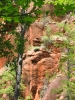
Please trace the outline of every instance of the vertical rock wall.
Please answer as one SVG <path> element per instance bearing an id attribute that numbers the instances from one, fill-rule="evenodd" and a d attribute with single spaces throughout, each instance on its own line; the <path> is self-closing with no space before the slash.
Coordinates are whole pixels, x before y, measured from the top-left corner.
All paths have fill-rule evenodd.
<path id="1" fill-rule="evenodd" d="M 32 94 L 32 98 L 33 96 L 32 100 L 38 100 L 43 97 L 44 94 L 49 84 L 49 80 L 47 78 L 51 77 L 53 74 L 59 71 L 59 68 L 58 68 L 60 56 L 61 55 L 60 53 L 60 49 L 58 48 L 56 48 L 52 45 L 51 45 L 48 47 L 52 49 L 48 51 L 46 49 L 41 47 L 41 38 L 44 34 L 43 33 L 45 26 L 45 24 L 38 22 L 35 23 L 31 25 L 33 26 L 31 26 L 29 31 L 28 32 L 27 34 L 26 32 L 26 36 L 28 39 L 28 46 L 26 42 L 26 46 L 25 44 L 26 48 L 31 45 L 33 46 L 33 48 L 28 51 L 24 54 L 25 56 L 25 60 L 23 60 L 22 76 L 23 83 L 24 83 L 26 87 L 23 92 L 23 96 L 25 97 L 29 95 L 31 92 Z M 49 25 L 53 34 L 58 31 L 58 26 L 57 28 L 56 24 L 52 23 L 52 24 L 50 23 Z M 37 50 L 35 47 L 38 46 Z M 43 94 L 42 92 L 43 89 Z"/>

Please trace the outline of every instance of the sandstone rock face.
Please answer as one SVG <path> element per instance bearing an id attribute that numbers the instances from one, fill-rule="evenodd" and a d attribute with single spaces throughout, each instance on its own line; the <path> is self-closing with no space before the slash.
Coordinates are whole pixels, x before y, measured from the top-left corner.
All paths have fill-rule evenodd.
<path id="1" fill-rule="evenodd" d="M 44 93 L 44 98 L 43 96 L 42 100 L 56 100 L 56 97 L 59 96 L 61 98 L 58 100 L 64 100 L 65 94 L 64 96 L 64 92 L 61 97 L 61 94 L 57 95 L 56 91 L 55 93 L 54 90 L 57 90 L 62 87 L 63 82 L 62 81 L 66 80 L 66 79 L 65 75 L 61 74 L 57 73 L 59 74 L 54 78 L 56 79 L 52 80 L 47 89 L 45 95 Z M 53 91 L 53 92 L 52 93 L 52 91 Z"/>
<path id="2" fill-rule="evenodd" d="M 43 28 L 43 23 L 36 22 L 32 24 L 31 25 L 28 32 L 25 34 L 26 39 L 27 38 L 29 45 L 33 45 L 33 39 L 40 38 L 41 38 L 41 37 L 43 34 L 43 30 L 44 26 Z"/>
<path id="3" fill-rule="evenodd" d="M 54 72 L 58 72 L 58 67 L 60 56 L 60 54 L 58 48 L 51 47 L 52 51 L 50 52 L 51 51 L 47 51 L 43 48 L 40 47 L 42 46 L 40 46 L 42 42 L 41 41 L 41 37 L 45 34 L 43 34 L 45 29 L 45 25 L 48 24 L 50 26 L 51 30 L 51 31 L 53 34 L 58 31 L 58 28 L 55 23 L 47 23 L 49 22 L 47 19 L 46 23 L 47 22 L 46 24 L 44 20 L 44 22 L 40 22 L 36 21 L 36 22 L 32 24 L 28 31 L 25 35 L 25 37 L 26 37 L 28 41 L 25 45 L 25 46 L 27 50 L 28 46 L 32 46 L 31 45 L 35 47 L 35 46 L 39 46 L 39 49 L 36 50 L 32 49 L 27 52 L 26 51 L 25 57 L 26 55 L 25 60 L 23 60 L 22 76 L 23 83 L 26 87 L 23 92 L 23 94 L 24 98 L 30 94 L 31 92 L 32 94 L 32 100 L 39 100 L 41 97 L 41 100 L 46 92 L 47 88 L 49 84 L 49 80 L 46 78 L 48 78 L 52 75 L 53 75 Z"/>
<path id="4" fill-rule="evenodd" d="M 58 66 L 59 65 L 60 53 L 59 48 L 56 48 L 52 45 L 51 44 L 49 48 L 52 50 L 47 51 L 46 49 L 42 48 L 41 47 L 41 42 L 42 44 L 41 37 L 44 35 L 45 25 L 47 25 L 51 28 L 51 32 L 54 34 L 55 32 L 59 31 L 59 30 L 56 24 L 54 23 L 49 23 L 48 19 L 45 23 L 45 21 L 41 23 L 42 22 L 36 22 L 30 26 L 32 27 L 29 28 L 29 30 L 25 35 L 26 39 L 27 37 L 28 42 L 25 44 L 26 48 L 31 45 L 35 47 L 36 46 L 37 46 L 40 48 L 35 50 L 34 48 L 33 50 L 33 48 L 25 53 L 25 60 L 23 60 L 22 76 L 23 83 L 24 83 L 26 87 L 23 92 L 23 94 L 24 98 L 30 94 L 31 92 L 32 94 L 32 99 L 30 100 L 38 100 L 43 97 L 49 84 L 49 80 L 46 78 L 48 78 L 56 72 L 58 72 L 59 71 Z"/>
<path id="5" fill-rule="evenodd" d="M 47 18 L 42 22 L 38 22 L 38 20 L 34 21 L 36 22 L 32 24 L 31 25 L 29 29 L 25 35 L 25 38 L 28 40 L 25 44 L 25 50 L 27 50 L 28 46 L 32 46 L 30 45 L 36 46 L 40 46 L 41 42 L 40 40 L 41 38 L 44 34 L 43 33 L 45 29 L 45 25 L 49 22 L 50 18 L 47 19 Z M 58 31 L 58 27 L 55 25 L 57 24 L 51 23 L 49 24 L 52 32 L 53 33 Z M 6 62 L 6 58 L 2 57 L 4 58 L 0 58 L 0 67 L 1 69 L 3 65 L 4 66 Z M 10 41 L 11 39 L 11 43 L 15 45 L 14 41 L 14 37 L 11 35 L 9 35 L 6 37 L 7 39 L 11 38 Z M 16 55 L 16 54 L 15 53 L 15 55 Z"/>
<path id="6" fill-rule="evenodd" d="M 0 58 L 0 70 L 6 63 L 7 59 L 5 57 L 1 57 L 3 58 Z"/>
<path id="7" fill-rule="evenodd" d="M 24 85 L 25 83 L 26 88 L 23 93 L 24 98 L 25 97 L 31 93 L 32 93 L 33 99 L 34 100 L 39 100 L 39 98 L 42 98 L 41 93 L 41 91 L 44 85 L 48 86 L 46 85 L 48 85 L 48 81 L 46 77 L 47 73 L 49 77 L 50 75 L 54 74 L 53 73 L 58 71 L 58 64 L 60 56 L 60 54 L 58 53 L 53 54 L 47 51 L 41 50 L 40 50 L 36 52 L 34 50 L 30 50 L 30 51 L 26 53 L 26 58 L 23 62 L 22 77 Z"/>
<path id="8" fill-rule="evenodd" d="M 57 23 L 50 23 L 49 25 L 51 29 L 51 31 L 53 34 L 59 31 L 59 29 L 56 24 Z"/>
<path id="9" fill-rule="evenodd" d="M 26 37 L 27 41 L 25 44 L 25 50 L 27 50 L 29 46 L 40 46 L 42 42 L 41 43 L 41 38 L 44 34 L 45 29 L 46 31 L 46 26 L 47 24 L 50 28 L 52 33 L 53 34 L 59 31 L 59 29 L 56 24 L 55 22 L 51 22 L 50 19 L 50 17 L 47 18 L 43 19 L 42 20 L 44 21 L 40 21 L 36 20 L 33 24 L 32 23 L 29 29 L 25 34 L 25 39 Z"/>

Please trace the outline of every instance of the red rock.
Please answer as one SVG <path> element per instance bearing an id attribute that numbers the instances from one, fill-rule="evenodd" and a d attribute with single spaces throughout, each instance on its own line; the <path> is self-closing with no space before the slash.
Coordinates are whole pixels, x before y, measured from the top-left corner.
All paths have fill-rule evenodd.
<path id="1" fill-rule="evenodd" d="M 33 45 L 33 40 L 37 38 L 39 39 L 39 37 L 40 39 L 43 34 L 43 27 L 42 29 L 43 25 L 39 25 L 41 24 L 34 22 L 36 23 L 34 23 L 30 26 L 29 30 L 25 35 L 25 36 L 28 40 L 28 43 L 31 45 Z"/>
<path id="2" fill-rule="evenodd" d="M 50 56 L 52 56 L 50 57 L 54 59 L 56 56 L 57 55 L 53 53 L 53 55 L 51 52 Z"/>
<path id="3" fill-rule="evenodd" d="M 31 55 L 29 52 L 28 54 L 32 56 L 27 56 L 25 60 L 23 62 L 22 77 L 24 85 L 25 83 L 26 88 L 23 92 L 24 97 L 25 97 L 29 94 L 32 93 L 33 97 L 33 100 L 39 100 L 40 96 L 40 92 L 42 87 L 43 87 L 44 81 L 42 80 L 46 79 L 45 75 L 47 74 L 45 73 L 54 74 L 52 73 L 57 72 L 58 68 L 58 63 L 54 63 L 56 62 L 56 59 L 58 60 L 60 59 L 56 58 L 55 58 L 56 56 L 57 57 L 57 54 L 54 54 L 55 56 L 54 58 L 54 55 L 53 58 L 51 57 L 49 52 L 45 51 L 39 51 L 32 53 L 35 55 Z"/>
<path id="4" fill-rule="evenodd" d="M 3 58 L 0 58 L 0 70 L 6 63 L 7 59 L 5 57 L 1 57 Z"/>
<path id="5" fill-rule="evenodd" d="M 55 33 L 59 31 L 59 29 L 56 24 L 57 23 L 52 23 L 50 24 L 51 32 L 55 34 Z"/>

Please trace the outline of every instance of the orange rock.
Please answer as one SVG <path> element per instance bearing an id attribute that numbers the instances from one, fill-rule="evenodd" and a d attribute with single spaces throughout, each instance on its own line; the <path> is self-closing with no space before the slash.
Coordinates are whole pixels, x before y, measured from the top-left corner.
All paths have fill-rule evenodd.
<path id="1" fill-rule="evenodd" d="M 26 97 L 26 95 L 30 94 L 31 92 L 33 96 L 33 100 L 39 100 L 40 96 L 40 93 L 42 86 L 43 88 L 44 82 L 43 80 L 46 79 L 46 73 L 49 73 L 50 75 L 54 73 L 55 72 L 57 72 L 58 68 L 58 62 L 59 58 L 58 54 L 50 54 L 49 52 L 45 51 L 36 51 L 38 52 L 33 52 L 32 56 L 30 51 L 30 54 L 29 51 L 26 58 L 23 62 L 22 77 L 24 83 L 26 87 L 26 88 L 23 92 L 24 97 Z M 57 64 L 56 62 L 57 60 Z M 31 56 L 28 56 L 29 55 Z"/>
<path id="2" fill-rule="evenodd" d="M 6 57 L 2 57 L 1 59 L 0 57 L 0 69 L 5 65 L 7 60 Z"/>
<path id="3" fill-rule="evenodd" d="M 54 33 L 55 33 L 59 31 L 59 29 L 56 24 L 57 23 L 52 23 L 50 24 L 51 32 Z"/>
<path id="4" fill-rule="evenodd" d="M 43 34 L 43 25 L 41 23 L 41 25 L 37 22 L 36 22 L 32 24 L 31 25 L 28 32 L 25 34 L 26 39 L 27 38 L 30 45 L 33 45 L 33 40 L 37 38 L 41 38 L 41 37 Z"/>

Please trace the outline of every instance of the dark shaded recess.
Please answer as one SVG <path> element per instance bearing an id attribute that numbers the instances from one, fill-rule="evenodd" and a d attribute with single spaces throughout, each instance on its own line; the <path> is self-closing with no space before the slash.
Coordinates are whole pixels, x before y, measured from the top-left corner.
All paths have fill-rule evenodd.
<path id="1" fill-rule="evenodd" d="M 34 64 L 34 65 L 38 63 L 38 61 L 42 60 L 44 58 L 50 57 L 49 52 L 45 51 L 41 51 L 44 53 L 39 54 L 36 58 L 32 60 L 32 64 Z M 37 50 L 38 52 L 38 49 Z"/>
<path id="2" fill-rule="evenodd" d="M 33 98 L 34 98 L 37 91 L 37 86 L 33 86 L 31 90 Z"/>

